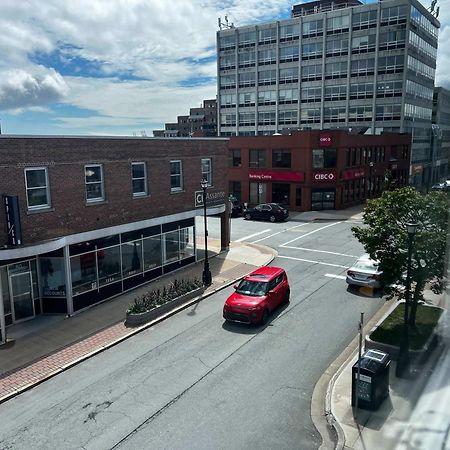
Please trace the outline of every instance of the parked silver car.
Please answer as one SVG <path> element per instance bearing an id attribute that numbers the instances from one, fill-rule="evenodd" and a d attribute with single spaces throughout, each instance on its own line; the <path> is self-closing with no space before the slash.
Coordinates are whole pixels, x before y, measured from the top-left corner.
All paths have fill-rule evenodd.
<path id="1" fill-rule="evenodd" d="M 364 255 L 357 259 L 353 265 L 349 268 L 347 272 L 346 281 L 349 285 L 369 287 L 377 289 L 381 287 L 381 283 L 380 281 L 382 272 L 378 269 L 378 262 L 372 260 L 368 254 L 364 254 Z"/>

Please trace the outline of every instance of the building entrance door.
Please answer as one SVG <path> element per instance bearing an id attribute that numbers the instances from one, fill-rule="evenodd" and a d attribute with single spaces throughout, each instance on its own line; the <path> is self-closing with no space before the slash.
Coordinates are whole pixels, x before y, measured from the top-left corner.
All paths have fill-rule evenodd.
<path id="1" fill-rule="evenodd" d="M 16 322 L 30 318 L 35 316 L 34 305 L 32 294 L 32 290 L 31 271 L 10 275 L 10 289 L 12 302 L 13 322 Z"/>
<path id="2" fill-rule="evenodd" d="M 328 210 L 335 209 L 335 191 L 313 191 L 311 197 L 311 210 Z"/>

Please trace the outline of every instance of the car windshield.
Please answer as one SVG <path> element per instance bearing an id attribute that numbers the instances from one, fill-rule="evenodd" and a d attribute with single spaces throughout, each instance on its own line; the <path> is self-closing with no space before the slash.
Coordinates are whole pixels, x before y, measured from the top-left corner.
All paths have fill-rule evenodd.
<path id="1" fill-rule="evenodd" d="M 355 269 L 366 270 L 370 270 L 377 271 L 378 269 L 378 264 L 371 260 L 358 260 L 353 266 L 352 268 Z"/>
<path id="2" fill-rule="evenodd" d="M 253 296 L 261 296 L 267 294 L 268 283 L 264 282 L 248 280 L 242 280 L 238 286 L 236 292 L 244 295 Z"/>

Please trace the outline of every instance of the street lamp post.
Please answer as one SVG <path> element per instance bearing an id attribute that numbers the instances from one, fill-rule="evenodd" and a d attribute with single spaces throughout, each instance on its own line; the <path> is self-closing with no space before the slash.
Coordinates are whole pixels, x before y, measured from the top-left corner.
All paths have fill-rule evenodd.
<path id="1" fill-rule="evenodd" d="M 407 223 L 406 225 L 408 236 L 407 272 L 406 285 L 404 311 L 404 318 L 403 331 L 401 340 L 396 368 L 396 376 L 401 377 L 405 375 L 408 377 L 410 372 L 409 343 L 409 315 L 410 299 L 411 277 L 411 270 L 412 248 L 414 238 L 418 224 L 416 223 Z"/>
<path id="2" fill-rule="evenodd" d="M 204 220 L 204 224 L 205 246 L 205 253 L 204 268 L 202 278 L 204 286 L 210 286 L 212 282 L 212 277 L 211 272 L 209 267 L 208 254 L 208 248 L 207 243 L 208 239 L 207 220 L 206 196 L 206 192 L 208 185 L 208 181 L 204 179 L 201 181 L 201 185 L 203 192 L 203 198 Z"/>

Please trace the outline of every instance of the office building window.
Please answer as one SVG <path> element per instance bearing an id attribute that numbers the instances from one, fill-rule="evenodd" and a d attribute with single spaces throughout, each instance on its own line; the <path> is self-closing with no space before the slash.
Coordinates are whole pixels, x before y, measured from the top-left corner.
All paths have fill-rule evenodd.
<path id="1" fill-rule="evenodd" d="M 43 167 L 37 168 L 29 168 L 25 169 L 25 178 L 27 197 L 27 201 L 28 209 L 37 209 L 50 207 L 50 198 L 47 168 Z"/>
<path id="2" fill-rule="evenodd" d="M 170 176 L 171 188 L 171 192 L 181 191 L 183 188 L 182 161 L 178 160 L 172 160 L 174 161 L 170 161 Z"/>
<path id="3" fill-rule="evenodd" d="M 202 158 L 201 162 L 202 180 L 206 180 L 207 181 L 209 186 L 212 186 L 213 182 L 212 175 L 212 162 L 211 158 Z"/>
<path id="4" fill-rule="evenodd" d="M 145 196 L 148 192 L 147 175 L 146 162 L 132 162 L 132 183 L 133 197 Z"/>
<path id="5" fill-rule="evenodd" d="M 337 156 L 336 149 L 313 149 L 313 168 L 315 169 L 332 168 L 336 168 Z"/>
<path id="6" fill-rule="evenodd" d="M 346 99 L 347 87 L 346 85 L 332 85 L 328 86 L 325 86 L 325 90 L 324 97 L 325 101 L 331 101 L 344 100 Z M 320 102 L 320 97 L 319 100 Z"/>
<path id="7" fill-rule="evenodd" d="M 291 151 L 282 149 L 275 149 L 273 150 L 272 151 L 272 167 L 275 168 L 291 168 Z"/>
<path id="8" fill-rule="evenodd" d="M 85 175 L 86 197 L 86 202 L 96 202 L 105 200 L 104 192 L 103 169 L 102 165 L 98 164 L 93 165 L 85 165 Z"/>
<path id="9" fill-rule="evenodd" d="M 239 73 L 238 77 L 239 87 L 251 87 L 255 86 L 255 78 L 256 80 L 255 72 L 245 72 L 243 73 Z"/>
<path id="10" fill-rule="evenodd" d="M 242 164 L 241 151 L 240 149 L 234 149 L 229 151 L 229 167 L 241 167 Z"/>
<path id="11" fill-rule="evenodd" d="M 249 167 L 252 168 L 265 168 L 266 166 L 266 150 L 260 149 L 250 149 L 249 160 Z"/>
<path id="12" fill-rule="evenodd" d="M 279 83 L 281 84 L 294 83 L 298 82 L 298 68 L 292 67 L 293 68 L 288 68 L 280 69 L 279 74 Z"/>
<path id="13" fill-rule="evenodd" d="M 258 105 L 275 105 L 276 103 L 276 92 L 275 90 L 272 90 L 268 91 L 259 91 L 258 94 Z"/>

